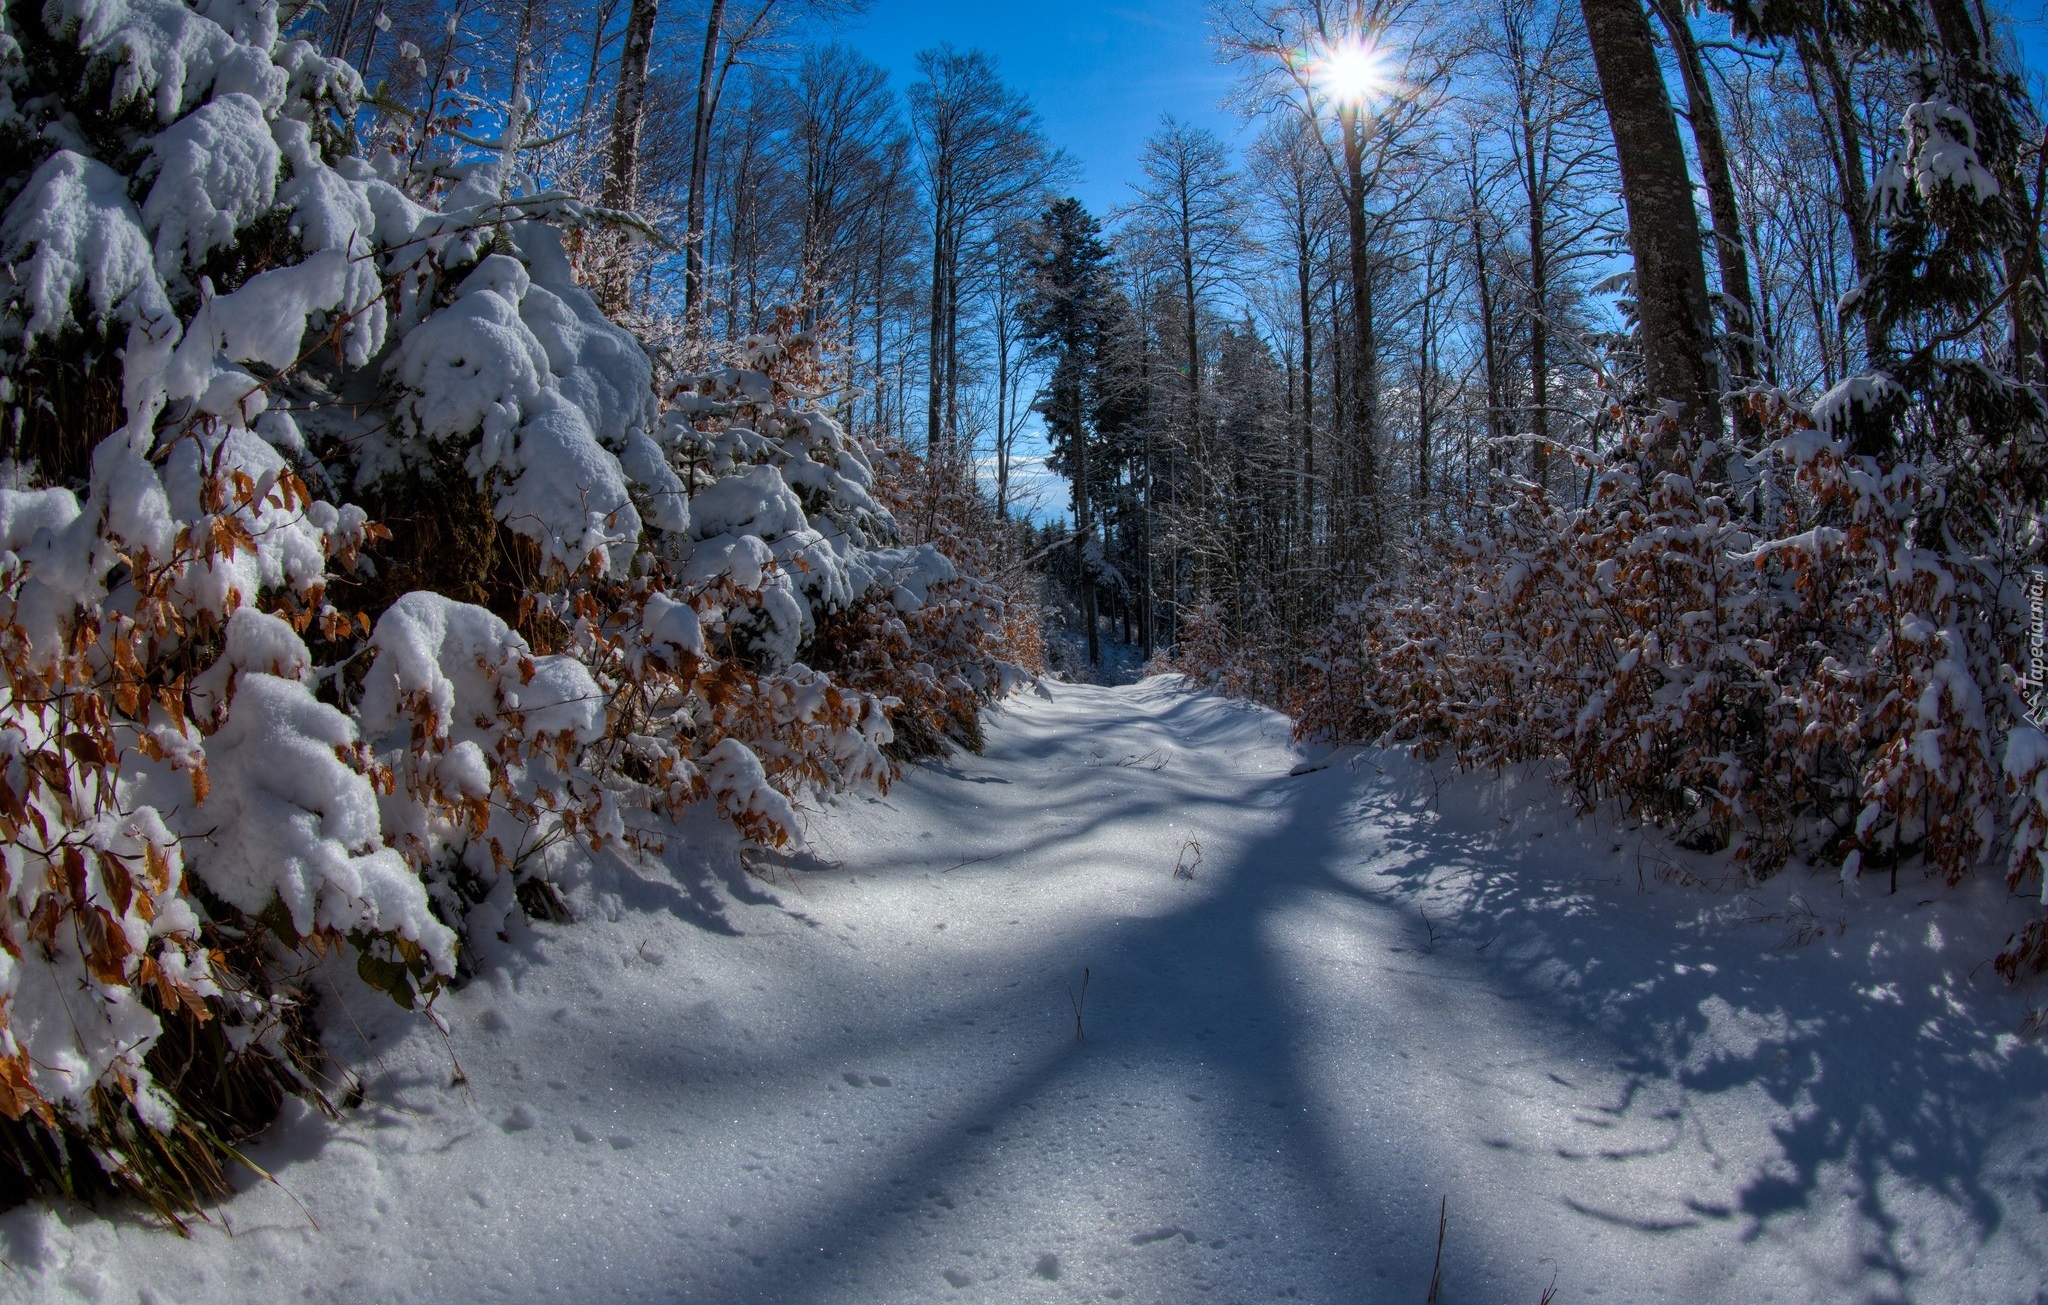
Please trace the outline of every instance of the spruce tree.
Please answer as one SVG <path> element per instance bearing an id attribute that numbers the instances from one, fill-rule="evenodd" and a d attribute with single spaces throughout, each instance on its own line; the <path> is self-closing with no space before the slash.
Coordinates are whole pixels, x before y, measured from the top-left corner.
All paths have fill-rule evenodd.
<path id="1" fill-rule="evenodd" d="M 2022 149 L 2042 128 L 2016 71 L 2001 65 L 1976 9 L 1954 0 L 1930 0 L 1925 8 L 1895 0 L 1823 5 L 1809 0 L 1769 0 L 1735 6 L 1736 28 L 1751 39 L 1788 44 L 1824 37 L 1918 62 L 1917 101 L 1909 107 L 1897 149 L 1876 178 L 1870 201 L 1879 236 L 1874 266 L 1842 303 L 1842 313 L 1861 316 L 1878 336 L 1865 369 L 1823 400 L 1816 415 L 1829 433 L 1847 439 L 1853 452 L 1890 462 L 1900 457 L 1960 465 L 1990 455 L 2022 474 L 2031 492 L 2042 489 L 2043 300 L 2036 202 L 2020 165 Z M 2003 341 L 1988 338 L 2002 325 Z"/>
<path id="2" fill-rule="evenodd" d="M 1022 313 L 1027 336 L 1054 370 L 1039 404 L 1046 421 L 1055 466 L 1072 484 L 1076 557 L 1090 664 L 1100 662 L 1095 585 L 1096 562 L 1092 558 L 1094 529 L 1088 396 L 1096 387 L 1106 307 L 1112 290 L 1108 249 L 1101 238 L 1099 223 L 1075 198 L 1058 199 L 1041 215 L 1038 245 L 1030 260 L 1030 290 Z"/>

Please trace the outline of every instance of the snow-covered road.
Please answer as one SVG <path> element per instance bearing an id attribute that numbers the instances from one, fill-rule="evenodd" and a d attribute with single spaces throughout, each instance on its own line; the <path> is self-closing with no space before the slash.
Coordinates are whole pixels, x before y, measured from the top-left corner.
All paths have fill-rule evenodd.
<path id="1" fill-rule="evenodd" d="M 1910 885 L 1893 899 L 1794 871 L 1753 893 L 1698 884 L 1703 866 L 1637 834 L 1564 815 L 1565 795 L 1529 778 L 1451 778 L 1391 753 L 1345 753 L 1306 775 L 1282 717 L 1151 681 L 1118 690 L 1065 686 L 997 713 L 985 753 L 919 769 L 883 798 L 849 800 L 812 817 L 812 852 L 757 882 L 715 874 L 723 847 L 677 856 L 669 872 L 599 869 L 573 894 L 585 920 L 521 939 L 443 1006 L 451 1034 L 354 1001 L 331 1005 L 332 1040 L 368 1080 L 367 1104 L 335 1128 L 297 1113 L 254 1153 L 280 1185 L 254 1181 L 188 1243 L 125 1219 L 20 1209 L 0 1219 L 0 1297 L 44 1301 L 844 1301 L 1423 1301 L 1445 1208 L 1442 1301 L 1576 1301 L 2041 1301 L 2048 1278 L 2048 1052 L 2012 1034 L 2023 1008 L 1980 963 L 2003 939 L 1997 890 Z"/>

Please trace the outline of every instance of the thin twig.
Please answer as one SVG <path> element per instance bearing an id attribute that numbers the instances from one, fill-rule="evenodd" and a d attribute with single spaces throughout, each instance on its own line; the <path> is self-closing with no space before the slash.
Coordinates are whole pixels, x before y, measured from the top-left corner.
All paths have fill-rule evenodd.
<path id="1" fill-rule="evenodd" d="M 1441 1199 L 1438 1237 L 1435 1260 L 1425 1305 L 1433 1305 L 1440 1300 L 1442 1281 L 1442 1258 L 1447 1228 L 1447 1195 Z"/>
<path id="2" fill-rule="evenodd" d="M 940 873 L 945 874 L 957 869 L 998 859 L 1004 853 L 994 853 L 962 861 L 942 869 Z"/>

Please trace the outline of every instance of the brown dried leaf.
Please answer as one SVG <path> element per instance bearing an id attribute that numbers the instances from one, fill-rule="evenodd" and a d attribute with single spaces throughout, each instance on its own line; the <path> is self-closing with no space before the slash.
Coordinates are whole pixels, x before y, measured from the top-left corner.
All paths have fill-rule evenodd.
<path id="1" fill-rule="evenodd" d="M 127 982 L 126 963 L 133 951 L 127 935 L 113 916 L 101 908 L 94 906 L 79 911 L 76 917 L 85 962 L 88 970 L 97 981 L 110 985 L 122 985 Z"/>
<path id="2" fill-rule="evenodd" d="M 135 900 L 136 890 L 131 872 L 121 858 L 103 850 L 96 853 L 101 882 L 106 892 L 109 903 L 114 907 L 117 914 L 126 914 Z"/>
<path id="3" fill-rule="evenodd" d="M 117 751 L 109 741 L 84 731 L 74 731 L 64 736 L 65 748 L 81 761 L 89 765 L 112 765 L 117 758 Z"/>

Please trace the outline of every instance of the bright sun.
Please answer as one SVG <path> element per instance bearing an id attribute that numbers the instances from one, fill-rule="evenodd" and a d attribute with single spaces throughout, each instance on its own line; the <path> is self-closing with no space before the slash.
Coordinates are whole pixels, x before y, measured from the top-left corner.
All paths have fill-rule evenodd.
<path id="1" fill-rule="evenodd" d="M 1324 47 L 1311 61 L 1311 74 L 1315 83 L 1329 99 L 1343 104 L 1362 105 L 1390 93 L 1397 78 L 1384 51 L 1368 38 L 1346 38 Z"/>

